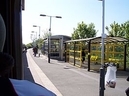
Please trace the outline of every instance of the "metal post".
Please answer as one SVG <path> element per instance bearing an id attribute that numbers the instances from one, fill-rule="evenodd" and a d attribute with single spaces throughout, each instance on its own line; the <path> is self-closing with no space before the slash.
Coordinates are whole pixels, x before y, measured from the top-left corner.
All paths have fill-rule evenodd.
<path id="1" fill-rule="evenodd" d="M 91 47 L 91 41 L 89 41 L 88 44 L 88 71 L 90 71 L 90 59 Z"/>
<path id="2" fill-rule="evenodd" d="M 48 41 L 49 45 L 48 43 L 48 50 L 49 48 L 48 53 L 48 61 L 50 64 L 51 51 L 50 53 L 51 47 L 51 40 L 49 36 Z M 40 16 L 43 16 L 47 17 L 45 16 L 50 17 L 50 26 L 49 31 L 51 34 L 51 21 L 52 17 L 59 18 L 63 18 L 60 16 L 51 16 L 43 14 L 40 14 Z"/>
<path id="3" fill-rule="evenodd" d="M 105 75 L 105 70 L 104 66 L 100 68 L 100 83 L 99 96 L 104 96 L 105 84 L 104 86 L 105 77 L 104 79 Z"/>
<path id="4" fill-rule="evenodd" d="M 67 43 L 65 41 L 65 62 L 67 62 L 67 44 L 66 46 Z"/>
<path id="5" fill-rule="evenodd" d="M 101 64 L 104 64 L 104 39 L 105 31 L 104 33 L 105 27 L 104 23 L 105 25 L 105 20 L 104 22 L 105 18 L 105 10 L 104 12 L 105 8 L 105 0 L 102 0 L 103 4 L 102 5 L 103 9 L 102 13 L 103 11 L 102 22 L 102 43 L 101 56 Z"/>
<path id="6" fill-rule="evenodd" d="M 38 54 L 40 58 L 40 52 L 41 48 L 40 50 L 38 45 Z M 38 41 L 40 38 L 40 26 L 38 26 L 39 28 L 39 36 Z"/>
<path id="7" fill-rule="evenodd" d="M 50 63 L 50 37 L 48 35 L 48 63 Z"/>
<path id="8" fill-rule="evenodd" d="M 127 49 L 127 45 L 125 43 L 124 48 L 124 71 L 126 71 L 126 61 Z M 117 63 L 117 65 L 118 65 L 118 64 Z"/>
<path id="9" fill-rule="evenodd" d="M 50 56 L 51 52 L 50 54 L 51 45 L 50 47 L 50 42 L 51 40 L 49 35 L 48 40 L 48 63 L 50 63 Z M 52 16 L 50 16 L 50 26 L 49 31 L 51 34 L 51 20 Z"/>
<path id="10" fill-rule="evenodd" d="M 61 48 L 60 53 L 60 59 L 63 60 L 63 53 L 64 55 L 63 49 L 64 51 L 63 46 L 63 42 L 64 38 L 62 38 L 64 37 L 60 38 L 60 43 L 61 41 L 60 46 L 60 50 Z"/>
<path id="11" fill-rule="evenodd" d="M 51 32 L 51 20 L 52 16 L 50 16 L 50 25 L 49 32 Z"/>
<path id="12" fill-rule="evenodd" d="M 37 39 L 37 32 L 35 32 L 36 34 L 36 41 Z"/>
<path id="13" fill-rule="evenodd" d="M 104 86 L 105 88 L 104 83 L 105 74 L 104 67 L 104 43 L 105 33 L 104 32 L 105 28 L 105 24 L 104 26 L 105 22 L 104 19 L 105 21 L 105 0 L 102 0 L 102 13 L 103 11 L 102 16 L 102 43 L 101 56 L 101 62 L 100 75 L 100 83 L 99 96 L 104 96 L 104 91 L 105 89 Z"/>
<path id="14" fill-rule="evenodd" d="M 40 38 L 40 25 L 39 27 L 39 40 Z"/>
<path id="15" fill-rule="evenodd" d="M 74 67 L 76 62 L 75 58 L 76 54 L 75 55 L 75 50 L 76 42 L 74 42 Z"/>

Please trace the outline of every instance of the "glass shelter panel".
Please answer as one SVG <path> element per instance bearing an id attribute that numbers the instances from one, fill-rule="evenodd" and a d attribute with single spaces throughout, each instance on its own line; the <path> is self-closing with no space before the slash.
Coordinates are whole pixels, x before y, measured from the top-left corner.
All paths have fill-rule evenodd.
<path id="1" fill-rule="evenodd" d="M 58 39 L 51 39 L 50 45 L 51 45 L 50 49 L 51 47 L 51 51 L 49 52 L 51 52 L 51 56 L 57 58 L 55 57 L 59 58 L 60 46 L 60 40 Z"/>

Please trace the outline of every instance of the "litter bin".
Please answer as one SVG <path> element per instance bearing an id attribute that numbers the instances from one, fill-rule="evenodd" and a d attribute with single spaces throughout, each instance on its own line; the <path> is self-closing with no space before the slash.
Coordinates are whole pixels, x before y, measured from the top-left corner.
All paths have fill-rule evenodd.
<path id="1" fill-rule="evenodd" d="M 111 88 L 115 88 L 116 84 L 116 75 L 117 67 L 116 69 L 117 66 L 113 63 L 109 63 L 107 66 L 107 71 L 105 77 L 105 85 Z"/>

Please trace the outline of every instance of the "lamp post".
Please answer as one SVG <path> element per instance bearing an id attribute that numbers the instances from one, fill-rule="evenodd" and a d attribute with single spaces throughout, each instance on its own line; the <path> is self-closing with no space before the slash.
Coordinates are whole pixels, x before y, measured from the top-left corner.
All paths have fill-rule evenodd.
<path id="1" fill-rule="evenodd" d="M 40 39 L 40 26 L 34 25 L 32 26 L 34 27 L 38 27 L 39 29 L 39 38 L 38 39 Z M 40 51 L 38 46 L 38 54 L 40 58 Z M 35 38 L 37 39 L 37 37 Z M 36 36 L 37 36 L 37 35 L 36 34 Z M 37 45 L 36 44 L 36 46 L 37 46 Z"/>
<path id="2" fill-rule="evenodd" d="M 33 42 L 33 34 L 30 34 L 30 38 Z"/>
<path id="3" fill-rule="evenodd" d="M 41 15 L 39 16 L 48 17 L 50 18 L 50 22 L 49 31 L 51 34 L 51 25 L 52 17 L 57 18 L 63 18 L 60 16 L 52 16 L 43 14 L 39 14 Z M 48 36 L 48 63 L 50 63 L 50 36 Z"/>
<path id="4" fill-rule="evenodd" d="M 105 31 L 104 33 L 105 29 L 105 0 L 100 0 L 98 1 L 102 1 L 102 33 L 101 36 L 102 40 L 101 44 L 102 42 L 101 53 L 101 62 L 100 75 L 100 85 L 99 88 L 100 86 L 99 91 L 99 96 L 104 96 L 105 84 L 105 72 L 104 59 L 104 38 L 106 38 Z"/>
<path id="5" fill-rule="evenodd" d="M 52 17 L 57 18 L 63 18 L 60 16 L 51 16 L 43 14 L 40 14 L 40 16 L 46 17 L 50 17 L 50 21 L 49 32 L 51 32 L 51 25 Z"/>
<path id="6" fill-rule="evenodd" d="M 30 32 L 32 33 L 36 33 L 35 35 L 36 35 L 33 40 L 33 42 L 33 46 L 37 46 L 36 45 L 35 43 L 37 42 L 34 42 L 36 39 L 37 41 L 37 32 L 33 31 Z M 32 34 L 32 35 L 33 35 L 34 34 Z"/>
<path id="7" fill-rule="evenodd" d="M 32 31 L 30 32 L 32 33 L 36 33 L 35 35 L 36 35 L 34 39 L 37 39 L 37 33 L 38 32 Z"/>
<path id="8" fill-rule="evenodd" d="M 40 26 L 34 25 L 32 26 L 34 27 L 38 27 L 39 29 L 39 40 L 40 38 Z"/>

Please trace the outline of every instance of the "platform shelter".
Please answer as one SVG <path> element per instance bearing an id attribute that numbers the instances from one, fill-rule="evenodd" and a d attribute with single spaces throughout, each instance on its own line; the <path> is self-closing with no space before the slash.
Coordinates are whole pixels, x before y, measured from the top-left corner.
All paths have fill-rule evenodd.
<path id="1" fill-rule="evenodd" d="M 94 37 L 92 38 L 80 39 L 74 40 L 70 40 L 65 42 L 66 46 L 65 47 L 65 52 L 66 56 L 65 61 L 71 63 L 69 64 L 73 64 L 75 66 L 81 67 L 85 67 L 89 70 L 87 71 L 94 70 L 99 70 L 99 69 L 101 65 L 101 37 Z M 127 39 L 120 37 L 111 37 L 107 36 L 104 40 L 104 63 L 115 63 L 117 66 L 119 71 L 120 70 L 126 70 L 127 66 L 126 61 L 126 48 L 128 41 Z M 86 62 L 82 63 L 82 49 L 85 49 L 86 56 L 85 57 L 85 61 Z"/>
<path id="2" fill-rule="evenodd" d="M 44 42 L 42 50 L 44 53 L 44 54 L 48 55 L 48 51 L 50 53 L 50 57 L 51 59 L 64 60 L 64 56 L 65 58 L 64 53 L 64 49 L 65 51 L 64 46 L 65 46 L 64 43 L 66 41 L 71 40 L 71 37 L 64 35 L 52 35 L 54 36 L 50 36 L 44 40 Z"/>

